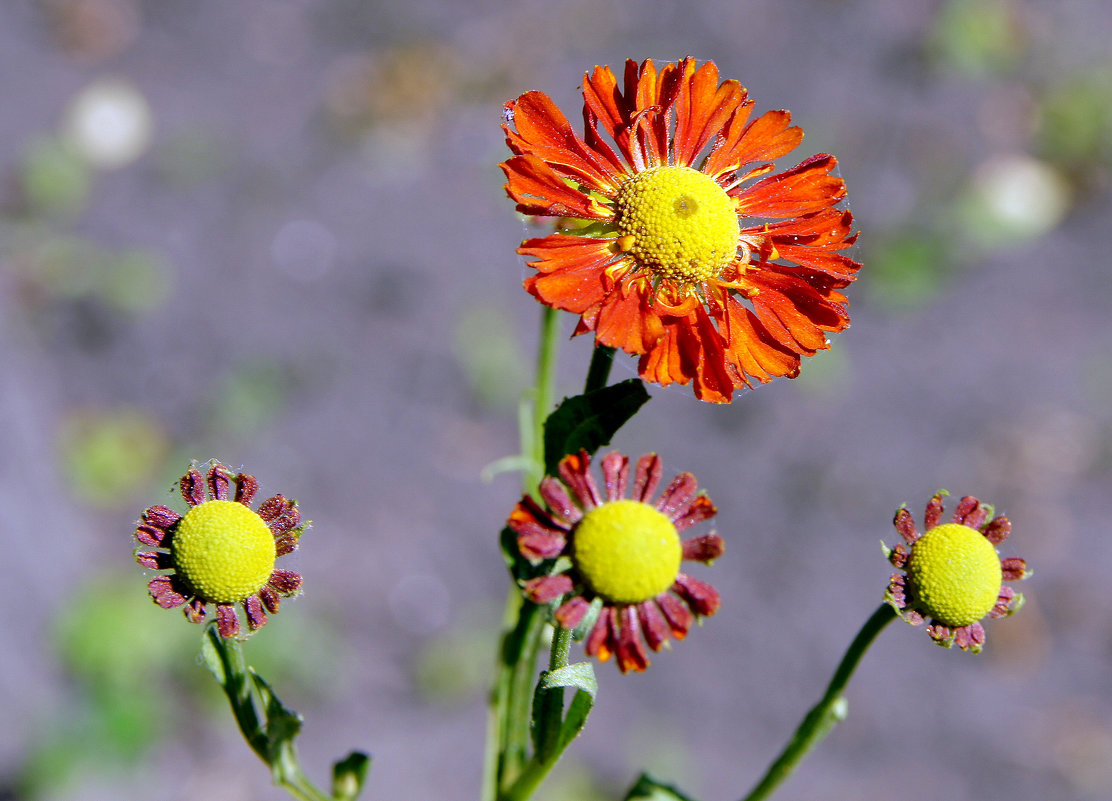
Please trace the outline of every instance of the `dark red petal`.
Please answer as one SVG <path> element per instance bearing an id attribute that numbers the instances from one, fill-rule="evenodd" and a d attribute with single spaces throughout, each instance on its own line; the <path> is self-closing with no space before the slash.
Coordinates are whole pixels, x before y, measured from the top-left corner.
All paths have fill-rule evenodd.
<path id="1" fill-rule="evenodd" d="M 138 563 L 145 567 L 153 569 L 169 569 L 174 566 L 173 559 L 169 553 L 159 552 L 136 552 L 135 556 Z"/>
<path id="2" fill-rule="evenodd" d="M 596 507 L 602 503 L 602 499 L 594 479 L 589 469 L 590 463 L 590 456 L 586 450 L 581 449 L 578 453 L 565 455 L 558 464 L 558 471 L 560 478 L 571 490 L 585 509 Z"/>
<path id="3" fill-rule="evenodd" d="M 637 463 L 632 493 L 633 499 L 646 503 L 651 503 L 650 499 L 661 479 L 662 473 L 662 462 L 659 456 L 654 453 L 642 455 Z"/>
<path id="4" fill-rule="evenodd" d="M 234 606 L 226 604 L 216 604 L 216 610 L 218 629 L 220 636 L 226 639 L 230 639 L 238 636 L 241 630 L 240 623 L 235 610 Z"/>
<path id="5" fill-rule="evenodd" d="M 895 567 L 902 569 L 905 567 L 910 553 L 903 543 L 899 543 L 892 550 L 888 558 L 891 564 Z"/>
<path id="6" fill-rule="evenodd" d="M 988 511 L 977 498 L 970 496 L 964 496 L 959 503 L 954 513 L 954 522 L 979 530 L 987 518 Z"/>
<path id="7" fill-rule="evenodd" d="M 567 574 L 554 575 L 538 577 L 524 582 L 523 587 L 523 595 L 534 603 L 545 604 L 560 598 L 573 590 L 573 582 Z"/>
<path id="8" fill-rule="evenodd" d="M 259 596 L 266 610 L 272 614 L 277 613 L 280 608 L 280 597 L 276 591 L 268 585 L 264 585 L 259 592 Z"/>
<path id="9" fill-rule="evenodd" d="M 240 472 L 235 478 L 236 487 L 234 500 L 247 506 L 255 495 L 258 489 L 258 480 L 252 475 Z"/>
<path id="10" fill-rule="evenodd" d="M 718 509 L 708 495 L 700 492 L 691 502 L 686 511 L 681 512 L 672 522 L 676 524 L 676 531 L 682 531 L 711 518 L 718 514 Z"/>
<path id="11" fill-rule="evenodd" d="M 190 622 L 197 623 L 201 623 L 206 617 L 206 603 L 200 599 L 194 599 L 188 603 L 183 611 L 186 617 Z"/>
<path id="12" fill-rule="evenodd" d="M 716 589 L 708 584 L 683 573 L 678 573 L 671 590 L 682 598 L 697 616 L 708 616 L 714 614 L 720 606 L 721 602 L 720 596 Z"/>
<path id="13" fill-rule="evenodd" d="M 738 213 L 743 216 L 785 218 L 819 211 L 836 204 L 847 194 L 843 180 L 830 174 L 837 164 L 836 158 L 828 154 L 817 154 L 788 170 L 768 177 L 736 193 Z"/>
<path id="14" fill-rule="evenodd" d="M 655 601 L 650 600 L 637 605 L 638 614 L 645 639 L 651 650 L 658 651 L 666 643 L 669 637 L 670 628 Z"/>
<path id="15" fill-rule="evenodd" d="M 607 661 L 616 649 L 617 645 L 614 620 L 615 610 L 611 607 L 604 606 L 600 611 L 597 621 L 591 632 L 588 636 L 585 643 L 585 651 L 589 656 L 593 656 L 602 661 Z"/>
<path id="16" fill-rule="evenodd" d="M 935 641 L 948 647 L 954 640 L 954 632 L 948 627 L 939 623 L 933 622 L 927 628 L 928 635 Z"/>
<path id="17" fill-rule="evenodd" d="M 901 611 L 907 607 L 905 576 L 902 574 L 898 573 L 891 576 L 886 595 Z"/>
<path id="18" fill-rule="evenodd" d="M 250 595 L 243 602 L 243 607 L 246 614 L 249 629 L 253 631 L 265 625 L 268 619 L 261 598 L 257 595 Z"/>
<path id="19" fill-rule="evenodd" d="M 893 522 L 895 527 L 906 543 L 910 545 L 914 543 L 920 536 L 918 532 L 912 515 L 905 507 L 901 507 L 896 513 Z"/>
<path id="20" fill-rule="evenodd" d="M 656 508 L 672 521 L 680 511 L 686 511 L 695 497 L 698 489 L 697 478 L 687 471 L 676 476 L 663 492 L 655 504 Z"/>
<path id="21" fill-rule="evenodd" d="M 158 547 L 162 545 L 167 532 L 164 530 L 154 526 L 143 524 L 139 524 L 136 529 L 135 536 L 142 544 L 153 547 Z"/>
<path id="22" fill-rule="evenodd" d="M 989 613 L 989 617 L 993 618 L 997 618 L 1006 616 L 1010 613 L 1012 605 L 1017 595 L 1013 588 L 1007 585 L 1003 585 L 998 595 L 997 601 L 993 608 Z"/>
<path id="23" fill-rule="evenodd" d="M 302 577 L 297 573 L 292 571 L 280 569 L 275 569 L 272 573 L 267 583 L 274 589 L 281 594 L 287 596 L 298 592 L 302 584 Z"/>
<path id="24" fill-rule="evenodd" d="M 161 529 L 164 533 L 180 521 L 181 516 L 172 510 L 164 506 L 158 505 L 149 508 L 142 513 L 142 522 L 154 528 Z"/>
<path id="25" fill-rule="evenodd" d="M 670 627 L 673 637 L 681 640 L 685 638 L 687 633 L 694 621 L 694 616 L 689 608 L 675 596 L 664 594 L 655 599 Z"/>
<path id="26" fill-rule="evenodd" d="M 714 532 L 700 537 L 688 539 L 683 542 L 683 560 L 690 561 L 696 561 L 708 564 L 719 557 L 724 553 L 725 545 L 723 539 Z"/>
<path id="27" fill-rule="evenodd" d="M 939 491 L 931 499 L 928 503 L 925 514 L 925 530 L 930 530 L 938 525 L 944 512 L 943 499 L 946 493 L 943 491 Z"/>
<path id="28" fill-rule="evenodd" d="M 629 462 L 628 458 L 616 451 L 604 457 L 601 462 L 601 466 L 606 494 L 606 501 L 611 502 L 624 498 L 627 486 Z"/>
<path id="29" fill-rule="evenodd" d="M 1007 581 L 1022 580 L 1028 575 L 1026 563 L 1024 559 L 1016 557 L 1002 559 L 1001 564 L 1003 576 L 1003 580 Z"/>
<path id="30" fill-rule="evenodd" d="M 1010 535 L 1012 526 L 1010 520 L 1005 516 L 998 516 L 989 523 L 985 528 L 983 532 L 984 536 L 994 545 L 999 545 L 1005 541 Z"/>
<path id="31" fill-rule="evenodd" d="M 267 500 L 259 507 L 258 514 L 264 521 L 275 535 L 283 534 L 295 528 L 300 522 L 301 516 L 295 501 L 286 498 L 282 495 L 278 494 Z"/>
<path id="32" fill-rule="evenodd" d="M 157 576 L 148 582 L 148 589 L 155 603 L 163 608 L 174 608 L 186 602 L 186 598 L 177 582 L 170 576 Z"/>
<path id="33" fill-rule="evenodd" d="M 574 596 L 559 607 L 554 614 L 554 618 L 561 627 L 568 629 L 572 629 L 580 624 L 590 608 L 590 604 L 581 596 Z"/>
<path id="34" fill-rule="evenodd" d="M 284 556 L 296 550 L 299 544 L 299 538 L 295 536 L 291 533 L 280 536 L 275 539 L 276 556 Z"/>
<path id="35" fill-rule="evenodd" d="M 550 513 L 562 523 L 570 525 L 582 518 L 582 511 L 573 503 L 564 486 L 555 477 L 547 476 L 539 484 L 538 491 L 547 506 Z"/>
<path id="36" fill-rule="evenodd" d="M 623 674 L 632 670 L 637 672 L 644 671 L 650 664 L 645 650 L 640 626 L 634 605 L 621 608 L 619 620 L 620 626 L 617 642 L 616 657 L 617 665 Z"/>
<path id="37" fill-rule="evenodd" d="M 220 463 L 213 463 L 207 474 L 207 485 L 212 498 L 219 500 L 227 500 L 233 475 L 229 469 Z"/>
<path id="38" fill-rule="evenodd" d="M 200 472 L 196 469 L 192 468 L 181 478 L 179 484 L 182 496 L 186 502 L 192 507 L 197 506 L 205 501 L 205 495 L 204 480 Z"/>

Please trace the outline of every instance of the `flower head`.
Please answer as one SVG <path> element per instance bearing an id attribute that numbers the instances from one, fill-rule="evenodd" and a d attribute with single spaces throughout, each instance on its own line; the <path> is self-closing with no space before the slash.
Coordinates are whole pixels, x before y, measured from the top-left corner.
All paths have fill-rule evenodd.
<path id="1" fill-rule="evenodd" d="M 525 241 L 519 250 L 537 271 L 525 280 L 525 288 L 544 304 L 581 315 L 576 333 L 594 332 L 597 343 L 638 355 L 641 378 L 662 385 L 693 382 L 697 398 L 729 403 L 735 390 L 777 377 L 798 375 L 801 359 L 829 346 L 825 335 L 849 326 L 844 289 L 861 265 L 841 253 L 855 242 L 851 213 L 837 207 L 847 193 L 833 156 L 821 153 L 775 175 L 773 161 L 794 150 L 804 136 L 785 110 L 770 111 L 750 121 L 753 102 L 737 80 L 719 81 L 716 65 L 689 58 L 657 68 L 652 61 L 627 61 L 622 86 L 609 67 L 598 67 L 583 80 L 585 134 L 582 139 L 547 95 L 533 90 L 506 104 L 504 130 L 513 156 L 501 165 L 507 177 L 506 190 L 523 214 L 561 219 L 556 233 Z"/>
<path id="2" fill-rule="evenodd" d="M 1024 560 L 1019 558 L 1000 559 L 996 549 L 1010 534 L 1011 524 L 1006 516 L 994 516 L 993 509 L 971 496 L 963 497 L 955 510 L 952 522 L 942 523 L 944 491 L 939 491 L 928 503 L 925 515 L 925 533 L 920 534 L 907 508 L 897 510 L 894 525 L 905 541 L 892 549 L 884 548 L 889 561 L 903 572 L 892 575 L 885 598 L 906 622 L 919 626 L 929 619 L 928 634 L 939 645 L 980 652 L 985 641 L 985 632 L 980 622 L 984 617 L 997 618 L 1011 615 L 1023 605 L 1023 597 L 1003 582 L 1023 579 L 1030 575 Z"/>
<path id="3" fill-rule="evenodd" d="M 600 610 L 586 641 L 586 652 L 605 662 L 613 654 L 621 672 L 645 670 L 650 663 L 644 645 L 657 652 L 671 638 L 683 639 L 696 619 L 714 614 L 721 602 L 716 589 L 680 571 L 681 561 L 711 562 L 725 551 L 722 539 L 714 532 L 681 541 L 680 532 L 717 514 L 710 497 L 697 491 L 696 477 L 688 473 L 679 474 L 655 501 L 651 500 L 661 480 L 661 461 L 654 453 L 643 456 L 636 462 L 631 497 L 626 498 L 630 460 L 615 451 L 601 460 L 604 484 L 601 492 L 590 470 L 590 456 L 582 451 L 565 457 L 558 466 L 560 480 L 547 476 L 538 487 L 544 506 L 526 495 L 511 514 L 507 525 L 516 534 L 519 551 L 535 564 L 553 560 L 553 572 L 524 582 L 524 595 L 536 603 L 560 602 L 553 613 L 557 624 L 569 630 L 578 627 L 595 604 Z"/>
<path id="4" fill-rule="evenodd" d="M 134 534 L 142 544 L 159 550 L 136 552 L 137 561 L 146 568 L 169 571 L 150 580 L 147 587 L 155 603 L 167 609 L 184 605 L 185 616 L 194 623 L 204 620 L 208 603 L 215 605 L 219 634 L 226 639 L 240 635 L 241 627 L 234 605 L 241 604 L 251 632 L 266 624 L 268 612 L 272 614 L 279 610 L 280 597 L 295 595 L 303 583 L 299 573 L 275 568 L 275 559 L 296 549 L 300 536 L 308 524 L 301 524 L 297 503 L 279 494 L 261 503 L 257 512 L 248 507 L 259 487 L 256 478 L 213 461 L 205 476 L 193 467 L 179 481 L 180 492 L 190 508 L 183 516 L 164 506 L 153 506 L 145 510 Z"/>

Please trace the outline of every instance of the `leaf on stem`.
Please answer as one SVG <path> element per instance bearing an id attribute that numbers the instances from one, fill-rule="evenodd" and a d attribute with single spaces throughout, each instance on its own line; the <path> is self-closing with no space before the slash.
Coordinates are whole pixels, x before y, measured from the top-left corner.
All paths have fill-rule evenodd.
<path id="1" fill-rule="evenodd" d="M 609 443 L 613 435 L 651 398 L 639 379 L 629 379 L 585 394 L 567 398 L 550 414 L 545 423 L 544 440 L 545 467 L 547 475 L 556 475 L 558 462 L 566 455 L 583 449 L 592 454 Z"/>

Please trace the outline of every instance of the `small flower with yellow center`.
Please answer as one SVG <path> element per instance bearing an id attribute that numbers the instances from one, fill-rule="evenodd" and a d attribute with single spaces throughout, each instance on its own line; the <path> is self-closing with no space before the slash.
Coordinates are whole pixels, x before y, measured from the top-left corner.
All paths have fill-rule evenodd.
<path id="1" fill-rule="evenodd" d="M 204 477 L 197 468 L 190 469 L 178 482 L 182 496 L 190 508 L 183 516 L 164 506 L 153 506 L 144 511 L 134 534 L 142 544 L 158 550 L 136 552 L 137 561 L 146 568 L 168 571 L 151 579 L 147 586 L 155 603 L 166 609 L 184 605 L 185 616 L 194 623 L 204 620 L 209 602 L 215 606 L 219 634 L 226 638 L 240 636 L 241 628 L 235 605 L 241 604 L 251 632 L 266 624 L 267 614 L 279 612 L 280 597 L 296 595 L 302 584 L 300 574 L 274 567 L 277 558 L 295 550 L 307 523 L 302 524 L 296 503 L 278 494 L 263 502 L 256 513 L 249 505 L 259 487 L 256 478 L 213 461 Z"/>
<path id="2" fill-rule="evenodd" d="M 971 496 L 963 497 L 955 510 L 952 522 L 942 524 L 944 491 L 939 491 L 928 503 L 925 515 L 925 533 L 920 534 L 910 513 L 903 507 L 896 513 L 894 525 L 905 541 L 894 548 L 884 548 L 889 561 L 903 572 L 892 575 L 885 598 L 905 621 L 915 626 L 930 621 L 926 631 L 936 643 L 945 647 L 956 645 L 963 650 L 980 652 L 985 642 L 985 632 L 980 620 L 1010 616 L 1022 606 L 1024 598 L 1004 582 L 1024 579 L 1031 574 L 1022 558 L 1000 558 L 996 549 L 1010 535 L 1011 523 L 1006 516 L 993 517 L 993 509 Z"/>
<path id="3" fill-rule="evenodd" d="M 728 403 L 736 390 L 799 373 L 802 358 L 828 347 L 827 334 L 849 327 L 845 289 L 862 266 L 844 253 L 856 242 L 851 212 L 841 207 L 847 191 L 831 154 L 818 154 L 777 173 L 773 162 L 794 150 L 804 138 L 786 110 L 773 110 L 755 117 L 747 90 L 736 80 L 720 81 L 716 64 L 688 58 L 658 67 L 652 60 L 626 62 L 623 75 L 600 65 L 582 79 L 585 130 L 581 137 L 550 97 L 531 90 L 505 105 L 503 126 L 512 157 L 503 162 L 507 193 L 522 214 L 558 219 L 556 232 L 524 241 L 518 250 L 536 271 L 523 284 L 540 303 L 581 316 L 575 334 L 594 332 L 596 343 L 638 355 L 642 379 L 663 385 L 692 383 L 698 399 Z"/>
<path id="4" fill-rule="evenodd" d="M 547 476 L 538 487 L 544 505 L 525 495 L 511 514 L 507 525 L 516 534 L 519 551 L 534 564 L 551 563 L 554 572 L 524 582 L 524 596 L 538 604 L 553 603 L 555 624 L 570 630 L 580 625 L 593 606 L 598 606 L 598 616 L 586 639 L 586 653 L 606 662 L 613 654 L 621 672 L 642 671 L 650 665 L 645 645 L 657 652 L 672 638 L 683 640 L 695 620 L 714 614 L 721 602 L 716 589 L 680 570 L 684 560 L 709 564 L 724 552 L 724 541 L 714 532 L 681 540 L 681 532 L 717 514 L 709 496 L 698 491 L 695 477 L 688 473 L 679 474 L 654 502 L 653 497 L 662 479 L 661 461 L 654 453 L 640 457 L 634 470 L 631 498 L 626 496 L 629 485 L 629 459 L 615 451 L 601 460 L 603 487 L 601 491 L 590 471 L 590 455 L 582 451 L 565 457 L 558 466 L 559 479 Z"/>

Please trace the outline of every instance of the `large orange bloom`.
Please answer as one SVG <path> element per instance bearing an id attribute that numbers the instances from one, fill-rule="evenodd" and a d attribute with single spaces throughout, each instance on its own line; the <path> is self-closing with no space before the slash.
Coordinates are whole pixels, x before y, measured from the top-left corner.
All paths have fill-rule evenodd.
<path id="1" fill-rule="evenodd" d="M 585 135 L 581 138 L 549 97 L 534 90 L 505 105 L 507 143 L 515 155 L 501 165 L 507 176 L 506 190 L 521 213 L 563 219 L 557 233 L 525 241 L 519 250 L 538 272 L 525 280 L 525 288 L 544 304 L 581 315 L 576 334 L 594 331 L 597 343 L 638 355 L 641 378 L 663 385 L 693 382 L 698 399 L 728 403 L 736 389 L 798 373 L 801 357 L 828 347 L 826 335 L 849 326 L 844 289 L 861 265 L 840 252 L 855 243 L 851 213 L 837 207 L 847 193 L 842 179 L 832 175 L 837 159 L 822 153 L 774 175 L 772 161 L 792 151 L 804 136 L 785 110 L 770 111 L 749 121 L 753 102 L 738 81 L 719 82 L 716 66 L 689 58 L 657 68 L 651 60 L 626 62 L 623 87 L 609 67 L 597 67 L 583 81 Z"/>

